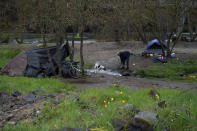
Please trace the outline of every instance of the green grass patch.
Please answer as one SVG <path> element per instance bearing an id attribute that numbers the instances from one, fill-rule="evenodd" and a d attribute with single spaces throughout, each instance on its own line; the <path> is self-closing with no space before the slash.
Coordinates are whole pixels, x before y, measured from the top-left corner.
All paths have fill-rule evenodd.
<path id="1" fill-rule="evenodd" d="M 0 48 L 0 67 L 4 67 L 9 61 L 21 52 L 21 50 L 17 48 L 18 49 L 10 48 L 12 47 L 8 47 L 6 48 Z"/>
<path id="2" fill-rule="evenodd" d="M 38 89 L 40 89 L 44 91 L 44 93 L 59 93 L 65 91 L 71 90 L 77 87 L 74 86 L 66 83 L 61 82 L 58 80 L 53 79 L 49 78 L 37 78 L 19 77 L 14 77 L 4 76 L 0 76 L 0 91 L 4 91 L 9 93 L 13 93 L 14 91 L 18 91 L 22 93 L 29 93 Z"/>
<path id="3" fill-rule="evenodd" d="M 42 115 L 37 117 L 35 123 L 20 123 L 15 126 L 8 125 L 3 129 L 6 131 L 12 131 L 17 130 L 24 131 L 28 130 L 33 131 L 41 130 L 39 131 L 47 131 L 51 129 L 60 129 L 64 127 L 83 128 L 91 127 L 91 126 L 110 131 L 113 131 L 112 121 L 114 118 L 127 119 L 131 119 L 135 114 L 127 115 L 119 109 L 127 104 L 132 104 L 141 110 L 151 111 L 157 113 L 159 116 L 159 120 L 155 127 L 155 129 L 159 131 L 163 129 L 163 125 L 170 130 L 181 130 L 185 129 L 190 130 L 197 130 L 196 120 L 197 122 L 197 100 L 196 93 L 188 91 L 177 90 L 167 89 L 157 89 L 160 94 L 160 98 L 156 99 L 152 98 L 149 94 L 149 90 L 143 90 L 135 91 L 119 87 L 112 86 L 112 87 L 105 89 L 88 89 L 78 92 L 71 92 L 73 93 L 64 99 L 60 104 L 55 106 L 54 104 L 49 103 L 45 105 L 41 112 Z M 161 100 L 165 100 L 167 103 L 167 108 L 161 108 L 156 104 Z M 78 96 L 80 101 L 73 101 L 72 96 Z"/>
<path id="4" fill-rule="evenodd" d="M 197 82 L 197 74 L 196 76 L 195 74 L 196 78 L 191 79 L 189 74 L 196 73 L 197 71 L 197 61 L 188 61 L 184 63 L 173 62 L 158 66 L 152 66 L 146 69 L 142 70 L 138 70 L 137 73 L 138 74 L 144 76 L 144 77 L 155 78 L 163 79 L 168 80 L 181 80 L 191 82 Z M 181 77 L 180 74 L 188 74 L 187 76 Z"/>

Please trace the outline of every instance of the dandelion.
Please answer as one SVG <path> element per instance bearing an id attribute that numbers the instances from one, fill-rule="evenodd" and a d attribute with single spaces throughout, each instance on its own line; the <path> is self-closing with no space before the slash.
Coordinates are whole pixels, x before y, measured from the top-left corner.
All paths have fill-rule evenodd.
<path id="1" fill-rule="evenodd" d="M 122 99 L 122 103 L 125 103 L 127 101 L 123 100 Z"/>
<path id="2" fill-rule="evenodd" d="M 114 98 L 111 98 L 111 101 L 114 101 Z"/>
<path id="3" fill-rule="evenodd" d="M 156 98 L 159 99 L 160 98 L 158 94 L 156 94 Z"/>
<path id="4" fill-rule="evenodd" d="M 175 120 L 171 119 L 171 123 L 172 122 Z"/>
<path id="5" fill-rule="evenodd" d="M 105 105 L 103 106 L 106 108 L 109 106 Z"/>
<path id="6" fill-rule="evenodd" d="M 121 90 L 120 94 L 122 95 L 123 93 Z"/>
<path id="7" fill-rule="evenodd" d="M 110 102 L 107 103 L 110 104 Z"/>
<path id="8" fill-rule="evenodd" d="M 106 100 L 104 100 L 104 103 L 106 103 Z"/>

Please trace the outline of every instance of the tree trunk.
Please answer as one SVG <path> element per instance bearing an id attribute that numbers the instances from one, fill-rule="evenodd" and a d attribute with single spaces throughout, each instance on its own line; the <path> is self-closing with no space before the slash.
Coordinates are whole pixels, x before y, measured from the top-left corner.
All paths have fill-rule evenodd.
<path id="1" fill-rule="evenodd" d="M 60 50 L 60 46 L 63 44 L 64 40 L 63 32 L 62 31 L 58 31 L 58 33 L 56 33 L 56 43 L 57 51 L 57 55 L 58 59 L 57 57 L 58 61 L 58 64 L 57 62 L 59 70 L 59 74 L 61 75 L 62 68 L 61 67 L 61 57 L 60 52 L 61 54 Z"/>
<path id="2" fill-rule="evenodd" d="M 74 43 L 75 33 L 73 32 L 72 38 L 72 42 L 71 51 L 70 60 L 73 61 L 74 59 Z"/>
<path id="3" fill-rule="evenodd" d="M 147 44 L 147 40 L 145 35 L 144 34 L 146 33 L 143 33 L 142 25 L 136 26 L 138 25 L 134 25 L 134 27 L 138 34 L 138 36 L 142 41 L 144 44 Z"/>
<path id="4" fill-rule="evenodd" d="M 127 33 L 126 40 L 129 41 L 130 37 L 130 25 L 128 23 L 127 29 Z"/>
<path id="5" fill-rule="evenodd" d="M 118 32 L 120 32 L 117 28 L 115 31 L 115 42 L 119 42 L 118 43 L 120 42 L 120 37 L 119 39 L 120 33 Z"/>
<path id="6" fill-rule="evenodd" d="M 188 12 L 187 15 L 187 19 L 188 25 L 188 29 L 190 33 L 190 35 L 191 41 L 195 41 L 194 40 L 193 32 L 191 24 L 190 14 Z"/>
<path id="7" fill-rule="evenodd" d="M 83 76 L 85 72 L 84 69 L 84 65 L 83 52 L 83 32 L 81 32 L 81 34 L 80 38 L 81 36 L 80 41 L 80 56 L 81 70 L 83 72 L 81 72 Z"/>
<path id="8" fill-rule="evenodd" d="M 43 41 L 43 47 L 46 47 L 47 46 L 46 39 L 46 34 L 44 33 L 42 33 Z"/>
<path id="9" fill-rule="evenodd" d="M 60 43 L 58 41 L 56 44 L 57 53 L 57 57 L 58 61 L 57 60 L 58 64 L 58 68 L 59 70 L 58 74 L 61 75 L 61 60 L 60 56 L 61 58 L 60 53 Z"/>

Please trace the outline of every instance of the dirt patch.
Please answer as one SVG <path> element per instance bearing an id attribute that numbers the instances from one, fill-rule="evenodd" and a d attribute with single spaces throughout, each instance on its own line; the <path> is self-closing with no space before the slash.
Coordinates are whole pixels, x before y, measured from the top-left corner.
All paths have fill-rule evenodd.
<path id="1" fill-rule="evenodd" d="M 84 44 L 84 55 L 85 63 L 88 64 L 94 64 L 98 62 L 103 65 L 108 69 L 115 70 L 115 71 L 119 70 L 120 64 L 120 60 L 118 56 L 116 56 L 117 51 L 122 51 L 124 50 L 129 51 L 135 54 L 136 55 L 131 56 L 130 61 L 130 70 L 134 71 L 140 69 L 144 69 L 150 66 L 157 65 L 161 65 L 161 63 L 153 63 L 153 61 L 149 58 L 141 57 L 141 52 L 143 52 L 146 46 L 143 43 L 139 42 L 123 42 L 120 44 L 118 44 L 114 42 L 96 42 L 92 43 Z M 64 81 L 69 82 L 74 84 L 80 88 L 106 88 L 110 86 L 115 83 L 118 83 L 123 85 L 128 88 L 132 88 L 132 89 L 136 90 L 144 88 L 151 88 L 155 86 L 155 87 L 162 88 L 178 88 L 182 87 L 187 89 L 188 88 L 197 88 L 196 83 L 192 84 L 193 83 L 179 82 L 169 81 L 151 80 L 143 78 L 130 77 L 126 77 L 122 76 L 122 77 L 106 75 L 102 74 L 93 74 L 95 75 L 88 76 L 85 80 L 79 79 L 75 80 L 67 79 L 61 79 Z M 179 42 L 176 47 L 175 50 L 176 55 L 179 59 L 183 61 L 188 60 L 197 60 L 197 43 L 195 42 Z M 76 45 L 75 52 L 76 52 L 76 56 L 79 57 L 79 45 Z"/>

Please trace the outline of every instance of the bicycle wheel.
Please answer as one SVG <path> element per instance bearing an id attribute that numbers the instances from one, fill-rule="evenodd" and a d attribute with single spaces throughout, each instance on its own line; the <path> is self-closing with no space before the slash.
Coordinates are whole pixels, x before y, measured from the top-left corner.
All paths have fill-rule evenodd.
<path id="1" fill-rule="evenodd" d="M 80 69 L 79 69 L 75 67 L 71 67 L 69 70 L 69 74 L 71 77 L 76 79 L 80 77 Z"/>

